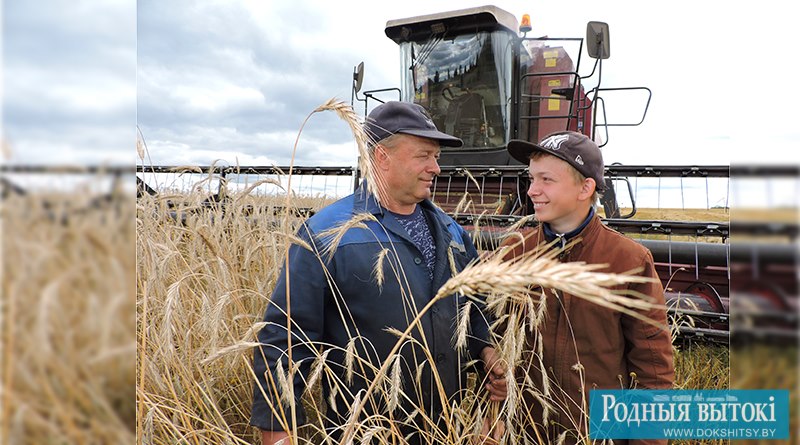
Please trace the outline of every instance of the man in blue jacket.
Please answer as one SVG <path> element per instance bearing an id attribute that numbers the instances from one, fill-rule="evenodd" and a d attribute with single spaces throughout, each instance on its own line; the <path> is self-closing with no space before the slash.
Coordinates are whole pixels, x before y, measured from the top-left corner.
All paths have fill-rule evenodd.
<path id="1" fill-rule="evenodd" d="M 467 233 L 456 222 L 431 203 L 431 187 L 440 170 L 437 160 L 442 146 L 462 146 L 462 140 L 439 132 L 423 107 L 412 103 L 388 102 L 373 109 L 365 124 L 373 170 L 372 177 L 377 196 L 369 192 L 365 180 L 354 194 L 324 208 L 302 225 L 297 236 L 303 241 L 292 245 L 267 309 L 254 356 L 254 370 L 257 378 L 250 424 L 261 429 L 263 444 L 273 444 L 285 438 L 293 429 L 307 423 L 322 424 L 331 438 L 349 434 L 346 419 L 359 419 L 359 438 L 366 434 L 406 436 L 415 443 L 434 441 L 429 432 L 443 424 L 442 418 L 466 387 L 466 363 L 479 358 L 491 379 L 486 386 L 492 401 L 505 398 L 504 367 L 495 358 L 495 351 L 489 341 L 489 324 L 481 306 L 472 306 L 468 313 L 469 335 L 465 350 L 456 349 L 455 338 L 467 299 L 457 294 L 440 300 L 423 312 L 439 288 L 478 255 Z M 311 379 L 321 385 L 324 404 L 306 413 L 299 399 Z M 351 226 L 341 237 L 335 230 L 350 221 Z M 388 370 L 382 379 L 375 376 L 382 366 Z M 409 337 L 401 340 L 398 333 L 410 329 Z M 298 371 L 285 380 L 290 367 Z M 354 406 L 363 406 L 362 410 L 353 414 Z"/>

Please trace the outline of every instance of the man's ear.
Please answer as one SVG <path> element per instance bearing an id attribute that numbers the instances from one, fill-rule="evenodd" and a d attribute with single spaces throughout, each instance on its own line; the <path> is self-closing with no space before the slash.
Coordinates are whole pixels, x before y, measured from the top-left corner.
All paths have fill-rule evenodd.
<path id="1" fill-rule="evenodd" d="M 390 158 L 386 148 L 382 145 L 378 144 L 374 149 L 374 155 L 375 163 L 376 167 L 380 170 L 385 170 L 389 168 Z"/>

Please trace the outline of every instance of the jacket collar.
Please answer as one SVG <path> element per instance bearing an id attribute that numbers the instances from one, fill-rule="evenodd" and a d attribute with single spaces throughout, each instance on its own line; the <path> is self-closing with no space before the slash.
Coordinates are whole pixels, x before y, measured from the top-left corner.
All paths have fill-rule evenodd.
<path id="1" fill-rule="evenodd" d="M 580 226 L 569 233 L 560 235 L 553 232 L 548 223 L 542 223 L 538 231 L 537 244 L 544 243 L 548 244 L 553 243 L 551 248 L 564 249 L 558 256 L 559 260 L 563 260 L 569 256 L 580 254 L 585 243 L 590 239 L 594 238 L 599 229 L 603 224 L 592 207 L 586 218 Z M 573 238 L 577 238 L 576 242 L 566 249 L 567 245 Z M 552 242 L 557 239 L 557 242 Z"/>
<path id="2" fill-rule="evenodd" d="M 369 192 L 366 179 L 365 181 L 364 179 L 354 193 L 353 214 L 358 213 L 367 212 L 376 215 L 383 215 L 383 209 L 380 205 L 377 198 Z"/>
<path id="3" fill-rule="evenodd" d="M 590 207 L 589 213 L 581 224 L 576 229 L 564 234 L 558 234 L 553 231 L 549 223 L 543 223 L 542 226 L 546 241 L 551 242 L 558 238 L 562 238 L 562 242 L 565 243 L 569 241 L 581 232 L 590 222 L 595 214 L 594 208 Z"/>
<path id="4" fill-rule="evenodd" d="M 454 221 L 427 199 L 418 203 L 431 223 L 429 227 L 436 247 L 436 259 L 432 283 L 432 292 L 442 286 L 449 277 L 449 263 L 447 259 L 447 250 L 451 244 L 452 236 L 450 232 L 450 226 Z M 353 214 L 365 211 L 374 215 L 386 229 L 403 239 L 416 248 L 416 245 L 406 230 L 395 218 L 388 215 L 389 211 L 380 205 L 376 197 L 368 191 L 366 179 L 364 180 L 354 194 L 354 201 Z"/>

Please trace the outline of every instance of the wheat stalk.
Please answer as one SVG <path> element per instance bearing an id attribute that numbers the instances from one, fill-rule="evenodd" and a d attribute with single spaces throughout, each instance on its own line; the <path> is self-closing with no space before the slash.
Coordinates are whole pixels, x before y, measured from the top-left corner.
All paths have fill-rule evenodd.
<path id="1" fill-rule="evenodd" d="M 385 190 L 385 184 L 384 180 L 380 175 L 376 173 L 368 147 L 369 138 L 365 131 L 358 114 L 353 110 L 351 106 L 335 98 L 331 98 L 325 103 L 316 108 L 313 112 L 330 111 L 334 111 L 340 119 L 346 122 L 350 129 L 357 146 L 359 155 L 359 168 L 363 177 L 367 179 L 367 183 L 368 191 L 381 202 L 383 197 L 382 190 Z"/>
<path id="2" fill-rule="evenodd" d="M 439 290 L 435 298 L 458 293 L 470 296 L 496 296 L 487 302 L 487 307 L 497 307 L 508 298 L 523 301 L 530 288 L 537 287 L 557 289 L 587 300 L 604 307 L 619 310 L 641 319 L 643 316 L 630 309 L 650 309 L 657 306 L 643 299 L 620 295 L 607 288 L 628 283 L 640 283 L 653 281 L 652 279 L 631 274 L 616 274 L 596 272 L 607 266 L 600 264 L 587 264 L 579 262 L 562 263 L 550 258 L 527 254 L 513 262 L 505 261 L 499 256 L 494 256 L 485 261 L 464 269 L 461 273 L 447 281 Z"/>

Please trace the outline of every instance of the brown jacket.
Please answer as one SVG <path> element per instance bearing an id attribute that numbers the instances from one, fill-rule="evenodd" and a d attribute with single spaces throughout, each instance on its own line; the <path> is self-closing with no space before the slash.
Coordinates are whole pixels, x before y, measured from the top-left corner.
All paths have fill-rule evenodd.
<path id="1" fill-rule="evenodd" d="M 533 438 L 548 436 L 553 444 L 564 430 L 580 430 L 586 438 L 586 418 L 581 415 L 588 411 L 589 389 L 619 389 L 626 388 L 667 389 L 673 387 L 674 375 L 673 351 L 666 319 L 666 311 L 662 308 L 649 311 L 646 315 L 659 323 L 659 327 L 568 294 L 548 292 L 547 315 L 540 329 L 543 349 L 542 361 L 550 381 L 550 399 L 559 406 L 549 414 L 549 428 L 543 428 L 541 404 L 526 390 L 523 399 L 527 408 L 521 410 L 522 421 Z M 652 298 L 656 304 L 664 305 L 664 292 L 655 270 L 653 257 L 648 249 L 604 225 L 597 215 L 588 224 L 574 239 L 581 239 L 560 259 L 565 262 L 581 261 L 590 264 L 608 264 L 600 272 L 621 273 L 643 268 L 639 275 L 656 278 L 655 282 L 630 284 L 626 287 Z M 542 390 L 542 375 L 539 360 L 533 355 L 538 348 L 533 335 L 528 333 L 525 367 L 533 385 Z M 525 230 L 525 242 L 507 255 L 508 260 L 547 242 L 540 228 Z M 666 441 L 629 441 L 636 444 L 653 443 L 666 443 Z M 568 434 L 565 443 L 574 443 L 575 439 Z M 578 357 L 583 368 L 582 373 L 577 366 Z M 512 244 L 514 240 L 509 239 L 505 244 Z M 533 433 L 535 423 L 538 434 Z"/>

